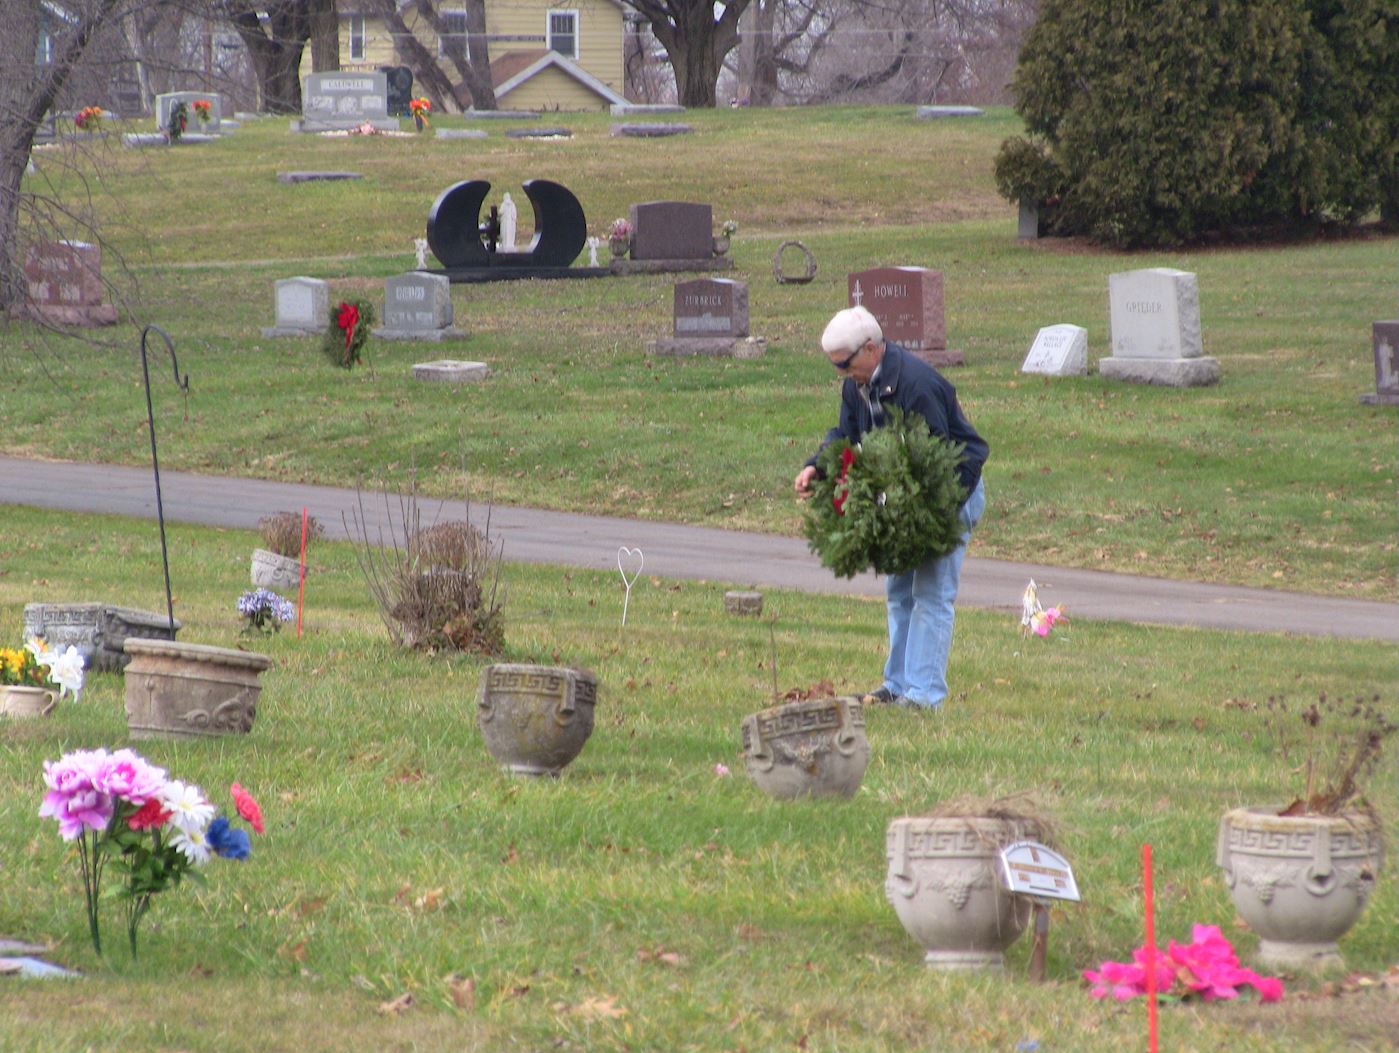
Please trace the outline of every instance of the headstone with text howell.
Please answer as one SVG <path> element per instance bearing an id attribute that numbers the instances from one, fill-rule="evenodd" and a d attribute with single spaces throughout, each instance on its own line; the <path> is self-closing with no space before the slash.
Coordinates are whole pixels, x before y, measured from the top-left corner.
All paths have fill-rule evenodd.
<path id="1" fill-rule="evenodd" d="M 708 204 L 677 201 L 657 201 L 630 205 L 629 213 L 630 229 L 630 259 L 614 259 L 610 267 L 615 274 L 729 270 L 735 265 L 731 258 L 715 254 L 712 207 Z"/>
<path id="2" fill-rule="evenodd" d="M 1098 361 L 1099 375 L 1126 381 L 1176 387 L 1208 386 L 1219 381 L 1220 369 L 1217 360 L 1203 355 L 1198 285 L 1196 274 L 1168 268 L 1150 268 L 1109 275 L 1111 355 Z"/>
<path id="3" fill-rule="evenodd" d="M 192 133 L 218 134 L 223 130 L 221 116 L 221 97 L 216 93 L 189 91 L 178 91 L 155 95 L 155 115 L 157 128 L 164 131 L 169 123 L 171 110 L 180 102 L 186 103 L 187 117 L 186 131 Z M 210 105 L 209 112 L 210 116 L 208 122 L 199 122 L 195 105 L 195 101 L 207 101 Z"/>
<path id="4" fill-rule="evenodd" d="M 381 72 L 338 72 L 311 73 L 304 80 L 302 118 L 292 122 L 292 131 L 315 132 L 353 129 L 367 122 L 379 130 L 399 130 L 399 119 L 387 116 L 387 75 Z"/>
<path id="5" fill-rule="evenodd" d="M 101 248 L 97 245 L 76 241 L 65 240 L 37 243 L 27 250 L 24 266 L 28 299 L 23 311 L 27 316 L 50 324 L 89 327 L 111 325 L 117 323 L 117 308 L 103 302 L 103 286 L 101 274 Z"/>
<path id="6" fill-rule="evenodd" d="M 307 277 L 294 277 L 277 281 L 274 288 L 276 319 L 275 326 L 261 329 L 262 337 L 305 336 L 319 335 L 327 328 L 329 317 L 328 287 L 325 281 Z"/>
<path id="7" fill-rule="evenodd" d="M 450 294 L 450 281 L 446 276 L 413 271 L 386 279 L 383 325 L 372 332 L 374 336 L 386 339 L 437 341 L 459 338 L 466 334 L 453 326 L 453 307 Z"/>
<path id="8" fill-rule="evenodd" d="M 961 351 L 947 349 L 944 315 L 944 288 L 942 272 L 917 266 L 877 267 L 847 276 L 849 306 L 862 305 L 872 313 L 880 324 L 885 339 L 895 342 L 933 366 L 963 365 L 966 359 Z"/>
<path id="9" fill-rule="evenodd" d="M 1086 375 L 1088 371 L 1087 364 L 1087 330 L 1082 327 L 1070 324 L 1057 324 L 1040 329 L 1021 367 L 1021 372 L 1057 376 Z"/>
<path id="10" fill-rule="evenodd" d="M 1372 331 L 1376 384 L 1376 393 L 1361 395 L 1361 401 L 1366 404 L 1399 405 L 1399 320 L 1374 321 Z"/>
<path id="11" fill-rule="evenodd" d="M 746 283 L 730 279 L 697 279 L 676 284 L 674 288 L 673 337 L 648 342 L 646 348 L 649 354 L 672 356 L 705 355 L 744 358 L 759 357 L 765 350 L 765 339 L 749 336 L 748 288 Z"/>

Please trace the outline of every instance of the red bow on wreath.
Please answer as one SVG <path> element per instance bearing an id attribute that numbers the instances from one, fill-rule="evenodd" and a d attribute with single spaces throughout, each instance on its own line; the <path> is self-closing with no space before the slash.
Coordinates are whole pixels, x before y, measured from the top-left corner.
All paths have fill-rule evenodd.
<path id="1" fill-rule="evenodd" d="M 355 329 L 359 321 L 359 310 L 354 304 L 342 303 L 339 307 L 337 318 L 337 326 L 345 333 L 345 344 L 347 351 L 350 349 Z"/>
<path id="2" fill-rule="evenodd" d="M 838 515 L 843 515 L 843 507 L 849 497 L 848 473 L 855 460 L 854 448 L 848 447 L 841 452 L 841 470 L 838 476 L 833 501 L 833 505 Z"/>

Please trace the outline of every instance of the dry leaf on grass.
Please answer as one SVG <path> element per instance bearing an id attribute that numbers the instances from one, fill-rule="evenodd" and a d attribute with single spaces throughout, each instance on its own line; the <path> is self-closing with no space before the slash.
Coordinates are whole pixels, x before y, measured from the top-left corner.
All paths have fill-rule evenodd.
<path id="1" fill-rule="evenodd" d="M 653 949 L 641 948 L 636 953 L 637 960 L 641 962 L 653 961 L 659 964 L 675 967 L 679 967 L 685 964 L 685 958 L 677 952 L 666 950 L 660 946 Z"/>
<path id="2" fill-rule="evenodd" d="M 414 899 L 413 904 L 414 908 L 420 910 L 436 910 L 441 906 L 445 891 L 444 886 L 428 891 Z"/>
<path id="3" fill-rule="evenodd" d="M 401 1015 L 414 1005 L 414 999 L 411 992 L 406 992 L 396 998 L 382 1003 L 377 1008 L 377 1012 L 382 1015 L 391 1016 Z"/>
<path id="4" fill-rule="evenodd" d="M 454 975 L 447 978 L 446 984 L 448 992 L 456 1008 L 469 1012 L 475 1009 L 475 999 L 474 980 L 469 977 L 461 978 Z"/>
<path id="5" fill-rule="evenodd" d="M 627 1015 L 628 1011 L 625 1007 L 618 1005 L 616 996 L 603 997 L 591 996 L 573 1007 L 561 1002 L 552 1004 L 551 1008 L 560 1013 L 591 1019 L 616 1019 Z"/>

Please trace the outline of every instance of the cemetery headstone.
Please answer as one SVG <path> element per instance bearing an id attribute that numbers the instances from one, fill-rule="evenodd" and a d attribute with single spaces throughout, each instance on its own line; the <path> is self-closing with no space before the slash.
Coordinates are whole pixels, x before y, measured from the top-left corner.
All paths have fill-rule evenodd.
<path id="1" fill-rule="evenodd" d="M 489 367 L 483 362 L 456 360 L 439 360 L 431 362 L 415 364 L 412 369 L 414 379 L 428 382 L 457 384 L 483 380 L 489 376 Z"/>
<path id="2" fill-rule="evenodd" d="M 454 321 L 449 279 L 445 276 L 413 271 L 386 279 L 383 326 L 372 331 L 378 338 L 436 341 L 463 337 L 464 333 L 452 325 Z"/>
<path id="3" fill-rule="evenodd" d="M 1221 373 L 1216 359 L 1203 356 L 1198 284 L 1196 274 L 1168 268 L 1149 268 L 1109 275 L 1111 355 L 1098 361 L 1100 375 L 1125 381 L 1177 387 L 1207 386 L 1217 382 Z"/>
<path id="4" fill-rule="evenodd" d="M 713 256 L 713 233 L 712 208 L 709 204 L 675 201 L 658 201 L 630 205 L 630 218 L 632 233 L 631 257 L 635 260 L 675 260 L 686 259 L 707 260 Z"/>
<path id="5" fill-rule="evenodd" d="M 361 173 L 346 171 L 288 171 L 277 173 L 277 180 L 282 183 L 293 185 L 306 182 L 356 180 L 363 178 Z"/>
<path id="6" fill-rule="evenodd" d="M 507 129 L 505 133 L 506 137 L 514 139 L 571 139 L 573 134 L 570 128 L 562 127 L 545 127 L 543 128 L 517 128 Z"/>
<path id="7" fill-rule="evenodd" d="M 676 114 L 685 112 L 685 107 L 677 104 L 655 104 L 622 103 L 610 105 L 610 115 L 619 116 L 650 114 Z"/>
<path id="8" fill-rule="evenodd" d="M 864 305 L 879 322 L 886 340 L 891 340 L 930 364 L 940 367 L 965 364 L 965 357 L 961 351 L 947 349 L 944 315 L 944 285 L 942 272 L 922 267 L 900 266 L 873 268 L 849 274 L 847 278 L 849 306 Z"/>
<path id="9" fill-rule="evenodd" d="M 647 342 L 648 354 L 672 356 L 703 355 L 743 358 L 759 357 L 765 350 L 766 340 L 749 336 L 748 288 L 746 283 L 730 279 L 710 279 L 706 278 L 678 283 L 674 286 L 673 333 L 671 338 Z"/>
<path id="10" fill-rule="evenodd" d="M 1040 329 L 1021 367 L 1021 372 L 1055 376 L 1086 375 L 1088 371 L 1087 364 L 1087 329 L 1071 324 L 1057 324 Z"/>
<path id="11" fill-rule="evenodd" d="M 292 131 L 313 132 L 353 129 L 367 122 L 379 130 L 399 130 L 399 119 L 387 116 L 387 75 L 381 72 L 349 72 L 310 73 L 304 80 L 302 119 L 292 122 Z"/>
<path id="12" fill-rule="evenodd" d="M 261 330 L 263 337 L 303 336 L 320 335 L 328 326 L 329 308 L 328 287 L 324 281 L 307 277 L 293 277 L 276 281 L 274 290 L 276 317 L 276 325 Z"/>
<path id="13" fill-rule="evenodd" d="M 76 603 L 28 603 L 23 610 L 24 638 L 43 637 L 51 648 L 62 650 L 71 644 L 78 650 L 88 668 L 105 671 L 120 671 L 130 662 L 130 656 L 124 650 L 125 639 L 130 638 L 173 640 L 168 615 L 104 603 L 80 602 Z M 183 625 L 177 619 L 174 624 L 176 633 Z"/>
<path id="14" fill-rule="evenodd" d="M 1375 321 L 1372 327 L 1372 334 L 1376 380 L 1376 393 L 1363 395 L 1360 400 L 1367 404 L 1399 405 L 1399 320 Z"/>
<path id="15" fill-rule="evenodd" d="M 388 115 L 392 117 L 410 117 L 410 108 L 409 104 L 413 94 L 413 84 L 414 80 L 412 70 L 406 66 L 380 67 L 380 72 L 384 73 L 387 85 L 386 98 Z"/>
<path id="16" fill-rule="evenodd" d="M 917 107 L 916 117 L 920 119 L 937 119 L 959 117 L 970 117 L 982 115 L 983 110 L 975 106 L 959 105 L 931 105 Z"/>
<path id="17" fill-rule="evenodd" d="M 52 324 L 92 327 L 116 324 L 117 308 L 103 302 L 100 246 L 83 242 L 63 240 L 37 243 L 27 250 L 24 266 L 28 297 L 25 312 L 29 317 Z"/>
<path id="18" fill-rule="evenodd" d="M 669 123 L 624 123 L 612 124 L 610 128 L 610 136 L 635 137 L 643 138 L 666 137 L 690 133 L 694 130 L 691 125 L 684 123 L 673 122 Z"/>
<path id="19" fill-rule="evenodd" d="M 157 128 L 163 130 L 168 126 L 171 110 L 180 102 L 185 102 L 187 110 L 187 124 L 186 133 L 218 134 L 223 131 L 221 119 L 221 99 L 218 93 L 190 91 L 178 91 L 155 95 L 155 115 Z M 210 116 L 208 122 L 200 122 L 196 117 L 195 101 L 207 101 L 210 105 Z"/>
<path id="20" fill-rule="evenodd" d="M 1040 237 L 1039 207 L 1031 198 L 1021 198 L 1019 202 L 1019 211 L 1017 237 L 1021 240 L 1034 240 Z"/>
<path id="21" fill-rule="evenodd" d="M 607 273 L 595 268 L 573 268 L 587 238 L 586 216 L 576 197 L 563 185 L 537 178 L 522 185 L 534 211 L 534 234 L 528 245 L 513 252 L 497 252 L 501 231 L 499 209 L 491 207 L 483 223 L 482 207 L 492 185 L 486 180 L 466 180 L 444 189 L 430 209 L 427 221 L 427 238 L 431 248 L 450 280 L 465 282 L 501 280 L 528 277 L 596 277 Z"/>

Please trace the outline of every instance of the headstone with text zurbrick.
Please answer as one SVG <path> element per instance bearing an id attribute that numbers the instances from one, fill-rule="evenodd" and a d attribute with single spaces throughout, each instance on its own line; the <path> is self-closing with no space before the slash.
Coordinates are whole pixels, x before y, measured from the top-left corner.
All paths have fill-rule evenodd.
<path id="1" fill-rule="evenodd" d="M 24 270 L 28 294 L 25 312 L 31 318 L 52 324 L 92 327 L 116 324 L 117 308 L 103 302 L 100 246 L 83 242 L 65 240 L 53 242 L 41 242 L 30 247 L 26 255 Z"/>
<path id="2" fill-rule="evenodd" d="M 877 267 L 849 274 L 847 280 L 850 306 L 862 305 L 872 313 L 880 324 L 885 339 L 896 343 L 930 364 L 941 367 L 965 364 L 965 355 L 959 350 L 950 350 L 947 346 L 944 313 L 944 285 L 942 272 L 917 266 Z"/>
<path id="3" fill-rule="evenodd" d="M 1376 393 L 1361 395 L 1361 401 L 1368 404 L 1399 405 L 1399 320 L 1374 321 L 1372 331 L 1376 384 Z"/>
<path id="4" fill-rule="evenodd" d="M 746 283 L 730 279 L 696 279 L 674 285 L 672 338 L 648 342 L 647 351 L 651 354 L 675 356 L 700 355 L 751 358 L 761 355 L 765 349 L 765 339 L 749 336 L 748 288 Z"/>

